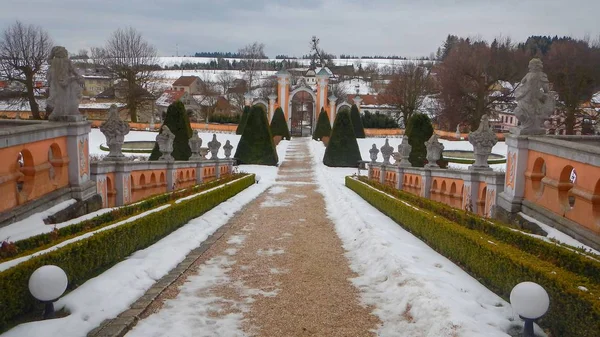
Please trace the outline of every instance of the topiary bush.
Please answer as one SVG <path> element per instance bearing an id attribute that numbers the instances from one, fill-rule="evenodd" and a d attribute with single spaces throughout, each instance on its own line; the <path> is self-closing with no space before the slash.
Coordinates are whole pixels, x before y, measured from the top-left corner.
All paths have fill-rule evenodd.
<path id="1" fill-rule="evenodd" d="M 331 135 L 331 130 L 332 132 L 330 121 L 328 116 L 323 107 L 320 112 L 315 130 L 313 134 L 313 139 L 316 140 L 321 140 L 323 136 L 324 137 L 330 137 Z"/>
<path id="2" fill-rule="evenodd" d="M 262 107 L 258 106 L 253 106 L 251 110 L 245 126 L 244 131 L 238 144 L 234 157 L 238 160 L 239 164 L 246 164 L 269 165 L 276 166 L 278 162 L 278 158 L 271 131 L 268 122 L 266 113 Z"/>
<path id="3" fill-rule="evenodd" d="M 242 135 L 248 119 L 250 112 L 250 108 L 249 106 L 245 106 L 242 113 L 238 126 L 236 130 L 236 134 L 238 135 Z"/>
<path id="4" fill-rule="evenodd" d="M 362 160 L 359 148 L 348 109 L 342 109 L 337 115 L 334 124 L 330 139 L 323 158 L 323 162 L 326 166 L 335 167 L 357 167 L 358 162 Z"/>
<path id="5" fill-rule="evenodd" d="M 291 138 L 290 132 L 284 116 L 283 110 L 280 107 L 275 110 L 272 121 L 270 126 L 271 130 L 273 136 L 281 136 L 283 139 L 290 140 Z"/>
<path id="6" fill-rule="evenodd" d="M 354 131 L 356 138 L 365 138 L 365 133 L 363 125 L 361 119 L 360 113 L 356 104 L 353 104 L 351 108 L 350 115 Z"/>
<path id="7" fill-rule="evenodd" d="M 361 117 L 361 121 L 364 128 L 369 128 L 390 129 L 399 128 L 397 121 L 391 117 L 385 114 L 377 112 L 376 113 L 372 113 L 366 110 L 365 110 Z"/>
<path id="8" fill-rule="evenodd" d="M 410 163 L 415 167 L 422 167 L 425 165 L 427 152 L 425 143 L 433 134 L 434 130 L 430 119 L 427 115 L 420 113 L 415 113 L 409 118 L 405 132 L 408 138 L 409 143 L 412 147 L 412 149 L 409 158 Z"/>
<path id="9" fill-rule="evenodd" d="M 175 136 L 172 155 L 175 160 L 188 160 L 191 155 L 191 150 L 188 142 L 193 133 L 190 123 L 189 118 L 184 105 L 181 101 L 176 101 L 168 107 L 163 125 L 167 125 L 170 130 Z M 158 160 L 161 155 L 162 155 L 156 142 L 155 145 L 149 158 L 149 160 Z"/>

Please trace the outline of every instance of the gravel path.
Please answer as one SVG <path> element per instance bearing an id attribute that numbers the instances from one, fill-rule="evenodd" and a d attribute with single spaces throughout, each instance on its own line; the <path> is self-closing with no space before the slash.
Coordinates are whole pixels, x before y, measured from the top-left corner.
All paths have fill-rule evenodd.
<path id="1" fill-rule="evenodd" d="M 277 337 L 298 336 L 374 336 L 380 321 L 371 312 L 373 308 L 360 305 L 358 291 L 348 280 L 356 276 L 349 268 L 341 242 L 325 212 L 325 203 L 314 180 L 308 143 L 309 139 L 294 139 L 290 144 L 275 184 L 247 206 L 232 219 L 229 231 L 203 254 L 182 277 L 158 297 L 138 324 L 127 336 L 253 336 Z"/>

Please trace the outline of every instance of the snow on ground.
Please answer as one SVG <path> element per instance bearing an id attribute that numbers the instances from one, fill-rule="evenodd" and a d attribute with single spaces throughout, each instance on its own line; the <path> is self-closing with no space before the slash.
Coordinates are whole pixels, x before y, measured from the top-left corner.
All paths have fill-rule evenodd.
<path id="1" fill-rule="evenodd" d="M 311 147 L 318 181 L 325 199 L 328 215 L 332 220 L 346 250 L 351 267 L 359 276 L 352 281 L 359 290 L 364 303 L 375 307 L 374 312 L 384 324 L 378 330 L 378 336 L 397 336 L 401 330 L 403 336 L 509 336 L 505 333 L 514 323 L 510 320 L 519 320 L 508 303 L 486 288 L 456 265 L 435 251 L 377 210 L 353 192 L 344 186 L 344 176 L 355 173 L 355 169 L 329 168 L 323 165 L 321 161 L 325 148 L 320 142 L 312 141 Z"/>
<path id="2" fill-rule="evenodd" d="M 379 150 L 385 143 L 385 138 L 374 137 L 372 138 L 357 139 L 361 154 L 363 160 L 370 160 L 370 156 L 369 151 L 374 143 Z M 467 141 L 454 141 L 439 139 L 440 143 L 444 144 L 444 150 L 452 150 L 473 151 L 473 146 Z M 498 142 L 492 149 L 492 153 L 506 157 L 507 149 L 505 142 Z M 398 147 L 403 139 L 395 137 L 388 137 L 389 145 L 394 148 L 394 152 L 398 152 Z M 455 169 L 466 170 L 472 164 L 461 164 L 449 163 L 449 169 Z M 489 166 L 496 171 L 506 171 L 506 163 L 503 164 L 493 164 Z M 379 153 L 378 158 L 379 163 L 383 160 L 381 153 Z M 393 158 L 389 159 L 393 163 L 395 162 Z"/>
<path id="3" fill-rule="evenodd" d="M 21 324 L 1 335 L 3 337 L 20 337 L 25 336 L 48 337 L 77 337 L 84 336 L 104 320 L 113 318 L 125 310 L 158 280 L 183 260 L 190 251 L 198 246 L 220 227 L 229 221 L 233 214 L 274 184 L 277 173 L 277 167 L 268 167 L 253 165 L 242 165 L 239 170 L 261 175 L 260 181 L 201 216 L 195 219 L 148 248 L 138 251 L 100 275 L 88 281 L 56 302 L 55 306 L 57 310 L 64 308 L 70 312 L 69 316 L 62 318 Z M 207 282 L 217 282 L 224 271 L 217 269 L 227 267 L 227 260 L 215 261 L 216 266 L 212 273 L 201 276 Z M 276 147 L 281 162 L 285 155 L 289 141 L 283 141 Z M 235 324 L 235 317 L 233 322 L 223 322 L 225 328 L 229 328 L 231 324 Z M 193 306 L 196 311 L 202 306 L 194 301 Z"/>
<path id="4" fill-rule="evenodd" d="M 7 226 L 0 228 L 0 242 L 7 240 L 12 242 L 34 235 L 52 231 L 54 226 L 52 225 L 45 225 L 43 220 L 49 216 L 65 209 L 76 202 L 75 198 L 60 203 L 44 211 L 32 215 L 22 220 L 13 223 Z"/>

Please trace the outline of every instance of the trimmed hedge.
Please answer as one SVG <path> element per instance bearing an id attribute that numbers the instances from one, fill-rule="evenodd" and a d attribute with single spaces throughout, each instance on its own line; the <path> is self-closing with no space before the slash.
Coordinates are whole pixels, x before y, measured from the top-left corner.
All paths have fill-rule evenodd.
<path id="1" fill-rule="evenodd" d="M 351 108 L 350 115 L 354 131 L 356 138 L 366 138 L 365 133 L 361 118 L 360 113 L 356 104 L 353 104 Z"/>
<path id="2" fill-rule="evenodd" d="M 425 114 L 419 113 L 415 113 L 409 118 L 405 132 L 405 133 L 408 138 L 409 143 L 412 147 L 409 157 L 410 164 L 415 167 L 425 167 L 427 151 L 425 143 L 430 139 L 434 132 L 434 130 L 430 118 Z"/>
<path id="3" fill-rule="evenodd" d="M 188 142 L 193 133 L 189 119 L 188 113 L 186 112 L 184 104 L 180 101 L 177 101 L 169 105 L 163 125 L 166 125 L 175 136 L 173 143 L 173 148 L 172 155 L 175 160 L 182 160 L 187 161 L 191 155 L 191 149 Z M 153 161 L 158 160 L 162 155 L 157 142 L 155 145 L 148 160 Z M 162 133 L 162 126 L 159 132 Z"/>
<path id="4" fill-rule="evenodd" d="M 331 130 L 332 132 L 330 121 L 328 116 L 324 108 L 322 108 L 319 114 L 317 124 L 314 132 L 312 138 L 319 141 L 322 140 L 322 137 L 330 137 L 331 135 Z"/>
<path id="5" fill-rule="evenodd" d="M 176 191 L 168 192 L 158 195 L 137 203 L 120 207 L 114 210 L 66 227 L 64 227 L 52 232 L 35 235 L 12 243 L 16 249 L 14 253 L 4 252 L 0 255 L 0 263 L 24 256 L 29 255 L 41 250 L 46 249 L 59 243 L 72 238 L 83 234 L 112 224 L 165 204 L 171 201 L 203 191 L 240 178 L 244 174 L 233 174 L 209 182 L 189 188 Z"/>
<path id="6" fill-rule="evenodd" d="M 30 294 L 28 288 L 28 280 L 33 271 L 44 265 L 52 264 L 61 267 L 67 273 L 69 280 L 69 290 L 74 288 L 137 251 L 148 247 L 167 235 L 226 200 L 255 183 L 254 175 L 247 176 L 222 188 L 208 192 L 160 211 L 115 228 L 95 234 L 89 238 L 79 241 L 43 255 L 31 259 L 5 271 L 0 274 L 0 283 L 2 287 L 0 294 L 0 302 L 2 306 L 0 313 L 0 331 L 4 330 L 12 320 L 35 309 L 41 305 Z"/>
<path id="7" fill-rule="evenodd" d="M 440 202 L 417 196 L 360 176 L 360 180 L 377 189 L 385 192 L 395 197 L 406 201 L 418 207 L 432 212 L 469 229 L 479 231 L 526 252 L 538 257 L 538 258 L 577 274 L 585 276 L 600 284 L 600 262 L 568 249 L 521 233 L 510 228 L 512 226 L 493 219 L 483 218 L 473 213 L 455 208 Z"/>
<path id="8" fill-rule="evenodd" d="M 337 115 L 334 124 L 330 140 L 324 154 L 323 161 L 324 165 L 332 167 L 350 167 L 357 168 L 359 163 L 362 159 L 350 117 L 350 112 L 346 109 L 341 109 Z"/>
<path id="9" fill-rule="evenodd" d="M 346 176 L 346 186 L 435 250 L 462 267 L 479 281 L 500 296 L 508 300 L 512 288 L 517 284 L 524 281 L 533 281 L 543 286 L 550 296 L 550 308 L 547 314 L 539 321 L 540 325 L 550 330 L 553 336 L 597 337 L 600 326 L 600 287 L 598 283 L 560 268 L 533 255 L 522 251 L 505 243 L 496 241 L 493 237 L 482 232 L 470 229 L 449 220 L 421 210 L 416 210 L 402 201 L 385 194 L 356 179 Z M 587 287 L 587 291 L 579 290 L 580 286 Z"/>
<path id="10" fill-rule="evenodd" d="M 249 106 L 245 106 L 243 110 L 242 114 L 240 118 L 240 121 L 237 128 L 236 129 L 236 135 L 242 135 L 244 130 L 247 123 L 248 118 L 250 114 L 250 108 Z"/>
<path id="11" fill-rule="evenodd" d="M 246 164 L 267 165 L 276 166 L 278 162 L 278 157 L 269 125 L 267 119 L 266 111 L 261 107 L 256 104 L 251 110 L 245 127 L 243 133 L 237 146 L 234 158 L 237 159 L 239 164 Z"/>
<path id="12" fill-rule="evenodd" d="M 275 111 L 270 125 L 272 136 L 280 136 L 286 140 L 290 140 L 291 138 L 290 132 L 287 125 L 283 111 L 279 106 Z"/>

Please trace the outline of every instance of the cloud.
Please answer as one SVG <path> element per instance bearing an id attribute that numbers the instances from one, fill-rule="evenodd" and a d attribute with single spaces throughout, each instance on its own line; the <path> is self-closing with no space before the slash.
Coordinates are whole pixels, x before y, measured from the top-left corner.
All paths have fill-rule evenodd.
<path id="1" fill-rule="evenodd" d="M 436 50 L 450 33 L 462 36 L 477 36 L 490 40 L 497 36 L 509 36 L 519 42 L 531 35 L 569 35 L 582 38 L 586 33 L 595 36 L 600 32 L 595 13 L 600 12 L 600 2 L 593 0 L 574 0 L 567 2 L 560 0 L 497 1 L 477 0 L 436 1 L 380 0 L 296 0 L 223 0 L 219 1 L 193 0 L 150 1 L 132 0 L 75 1 L 71 0 L 9 0 L 0 15 L 0 30 L 17 20 L 42 26 L 49 32 L 57 44 L 65 45 L 70 51 L 102 45 L 116 28 L 132 26 L 143 33 L 145 38 L 157 47 L 161 55 L 174 55 L 178 47 L 180 55 L 203 51 L 234 51 L 246 44 L 256 41 L 265 42 L 268 55 L 285 54 L 298 56 L 308 53 L 310 37 L 315 34 L 320 38 L 322 47 L 333 54 L 425 56 Z"/>

